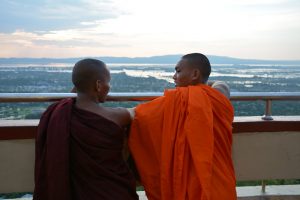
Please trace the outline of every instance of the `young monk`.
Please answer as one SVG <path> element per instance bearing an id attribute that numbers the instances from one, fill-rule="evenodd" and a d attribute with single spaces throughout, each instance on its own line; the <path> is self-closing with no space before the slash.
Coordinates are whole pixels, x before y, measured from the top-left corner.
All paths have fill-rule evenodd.
<path id="1" fill-rule="evenodd" d="M 43 115 L 39 123 L 36 144 L 35 183 L 34 200 L 114 200 L 118 199 L 131 200 L 138 199 L 135 188 L 135 181 L 122 156 L 123 145 L 125 136 L 124 129 L 131 121 L 129 112 L 123 108 L 107 108 L 98 104 L 104 102 L 109 90 L 110 74 L 105 64 L 99 60 L 91 59 L 85 59 L 76 63 L 73 69 L 72 80 L 77 92 L 77 97 L 65 99 L 51 105 Z"/>
<path id="2" fill-rule="evenodd" d="M 211 87 L 206 84 L 211 71 L 211 67 L 208 59 L 202 54 L 194 53 L 183 56 L 176 66 L 174 78 L 176 89 L 166 90 L 163 97 L 158 98 L 150 102 L 137 106 L 135 110 L 135 117 L 132 123 L 129 138 L 129 146 L 147 196 L 149 200 L 236 200 L 235 177 L 231 154 L 232 138 L 232 124 L 234 115 L 232 106 L 229 100 L 229 90 L 226 84 L 219 82 L 213 83 Z"/>

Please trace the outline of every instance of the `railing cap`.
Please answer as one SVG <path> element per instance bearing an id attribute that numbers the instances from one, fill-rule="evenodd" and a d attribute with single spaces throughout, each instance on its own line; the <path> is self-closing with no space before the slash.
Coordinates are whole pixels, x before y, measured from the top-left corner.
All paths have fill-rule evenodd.
<path id="1" fill-rule="evenodd" d="M 0 93 L 0 102 L 43 102 L 56 101 L 65 98 L 74 97 L 77 95 L 74 93 Z M 233 101 L 245 101 L 266 100 L 300 100 L 300 92 L 231 92 L 231 97 L 229 98 Z M 107 96 L 107 101 L 145 101 L 152 100 L 158 97 L 163 95 L 163 93 L 155 92 L 142 92 L 144 93 L 138 92 L 132 93 L 128 92 L 124 93 L 116 93 L 112 92 Z"/>

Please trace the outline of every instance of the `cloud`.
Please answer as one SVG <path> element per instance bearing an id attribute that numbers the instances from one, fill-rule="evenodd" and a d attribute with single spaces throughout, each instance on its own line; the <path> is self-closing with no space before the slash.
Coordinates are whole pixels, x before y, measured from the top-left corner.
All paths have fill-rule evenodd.
<path id="1" fill-rule="evenodd" d="M 123 49 L 129 48 L 130 44 L 115 38 L 119 37 L 116 34 L 103 32 L 96 27 L 90 27 L 88 28 L 68 29 L 64 30 L 33 32 L 27 32 L 23 30 L 18 30 L 12 33 L 0 33 L 0 44 L 2 48 L 6 49 L 6 51 L 1 52 L 1 57 L 11 57 L 16 55 L 20 55 L 23 57 L 31 54 L 40 57 L 64 57 L 88 55 L 90 56 L 109 55 L 107 52 L 112 53 L 116 48 Z"/>
<path id="2" fill-rule="evenodd" d="M 249 6 L 253 5 L 258 6 L 266 5 L 270 6 L 279 5 L 290 3 L 293 3 L 297 1 L 293 0 L 242 0 L 244 1 L 236 0 L 224 0 L 228 3 L 239 5 Z"/>
<path id="3" fill-rule="evenodd" d="M 1 25 L 0 30 L 2 32 L 12 32 L 18 29 L 29 31 L 48 30 L 55 30 L 80 27 L 83 24 L 80 22 L 99 21 L 109 19 L 116 18 L 126 13 L 116 6 L 112 1 L 94 0 L 95 1 L 87 0 L 73 0 L 75 1 L 65 0 L 56 1 L 48 0 L 41 0 L 37 1 L 31 0 L 26 1 L 20 0 L 2 0 L 0 10 L 0 21 Z"/>
<path id="4" fill-rule="evenodd" d="M 300 1 L 292 0 L 205 0 L 153 0 L 149 1 L 135 0 L 98 0 L 43 0 L 39 1 L 27 0 L 26 4 L 19 0 L 2 0 L 4 5 L 0 7 L 0 34 L 0 47 L 7 50 L 0 53 L 0 57 L 14 56 L 45 57 L 100 56 L 106 55 L 117 56 L 147 56 L 163 54 L 184 53 L 195 51 L 202 51 L 208 54 L 215 54 L 242 57 L 265 58 L 299 58 L 300 36 Z"/>
<path id="5" fill-rule="evenodd" d="M 67 29 L 63 30 L 44 32 L 40 33 L 34 32 L 27 32 L 22 30 L 18 30 L 10 34 L 8 33 L 0 33 L 0 39 L 1 43 L 11 44 L 15 43 L 22 44 L 18 41 L 28 41 L 23 44 L 38 44 L 37 43 L 42 45 L 44 42 L 49 44 L 50 43 L 59 45 L 61 43 L 80 43 L 88 45 L 86 46 L 93 44 L 91 43 L 100 44 L 102 39 L 104 42 L 107 38 L 114 37 L 114 34 L 97 32 L 96 30 L 92 29 Z"/>

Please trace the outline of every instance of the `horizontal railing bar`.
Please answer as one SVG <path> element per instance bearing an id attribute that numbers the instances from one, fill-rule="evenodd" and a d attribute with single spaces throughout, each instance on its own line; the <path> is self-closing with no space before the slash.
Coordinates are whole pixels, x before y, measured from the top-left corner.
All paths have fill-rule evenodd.
<path id="1" fill-rule="evenodd" d="M 0 93 L 0 102 L 43 102 L 56 101 L 65 98 L 71 97 L 75 97 L 77 95 L 74 93 Z M 267 100 L 300 100 L 300 92 L 231 92 L 231 97 L 229 98 L 233 101 L 246 101 Z M 107 101 L 147 101 L 152 100 L 158 97 L 163 95 L 163 93 L 151 92 L 147 93 L 135 92 L 130 93 L 109 93 L 108 98 L 107 96 Z"/>
<path id="2" fill-rule="evenodd" d="M 230 99 L 234 101 L 245 101 L 264 100 L 300 100 L 300 92 L 231 92 L 231 97 Z"/>

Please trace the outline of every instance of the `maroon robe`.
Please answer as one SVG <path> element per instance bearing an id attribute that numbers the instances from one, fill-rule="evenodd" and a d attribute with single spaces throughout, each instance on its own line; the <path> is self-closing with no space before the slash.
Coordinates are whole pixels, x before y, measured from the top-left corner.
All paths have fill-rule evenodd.
<path id="1" fill-rule="evenodd" d="M 43 115 L 40 121 L 36 142 L 35 182 L 34 200 L 100 200 L 110 199 L 115 200 L 122 199 L 127 200 L 138 199 L 135 189 L 135 180 L 127 165 L 123 159 L 122 154 L 125 134 L 124 129 L 113 122 L 101 116 L 91 112 L 80 109 L 75 106 L 75 99 L 64 99 L 62 101 L 52 104 Z"/>

